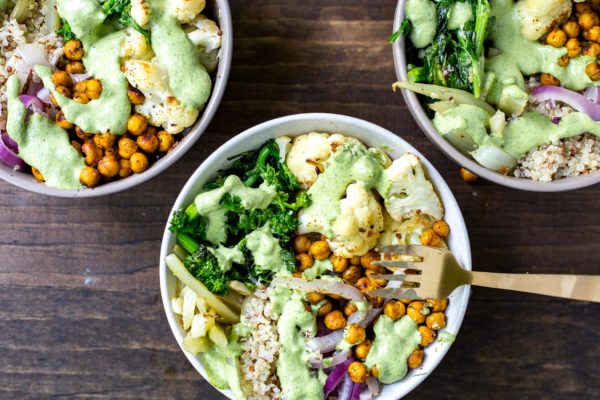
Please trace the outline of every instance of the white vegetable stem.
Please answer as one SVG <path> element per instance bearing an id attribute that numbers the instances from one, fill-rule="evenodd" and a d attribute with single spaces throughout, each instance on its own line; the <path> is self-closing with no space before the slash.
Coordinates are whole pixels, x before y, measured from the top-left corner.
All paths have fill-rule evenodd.
<path id="1" fill-rule="evenodd" d="M 352 286 L 338 282 L 321 279 L 316 279 L 309 281 L 300 278 L 276 277 L 272 282 L 273 285 L 306 292 L 315 292 L 339 295 L 347 299 L 357 301 L 364 301 L 364 296 L 358 289 Z"/>
<path id="2" fill-rule="evenodd" d="M 234 312 L 218 298 L 206 288 L 207 287 L 191 275 L 179 258 L 176 255 L 172 254 L 165 258 L 168 267 L 175 276 L 185 285 L 191 289 L 200 297 L 204 299 L 210 308 L 220 315 L 223 321 L 232 324 L 236 323 L 240 321 L 239 315 Z"/>

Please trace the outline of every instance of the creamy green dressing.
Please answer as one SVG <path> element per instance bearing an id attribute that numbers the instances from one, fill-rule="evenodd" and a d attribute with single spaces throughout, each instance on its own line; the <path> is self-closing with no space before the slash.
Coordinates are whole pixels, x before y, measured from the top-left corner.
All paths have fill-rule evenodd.
<path id="1" fill-rule="evenodd" d="M 189 39 L 176 18 L 167 12 L 168 0 L 150 0 L 152 18 L 150 22 L 152 46 L 158 60 L 166 69 L 169 77 L 169 85 L 183 105 L 189 108 L 196 109 L 205 104 L 209 97 L 211 88 L 211 78 L 197 56 L 197 49 Z"/>
<path id="2" fill-rule="evenodd" d="M 241 387 L 241 381 L 238 356 L 240 350 L 239 345 L 236 343 L 226 348 L 221 348 L 212 344 L 207 352 L 200 353 L 199 357 L 205 369 L 209 382 L 214 386 L 221 390 L 230 389 L 233 393 L 236 399 L 243 400 L 246 398 Z"/>
<path id="3" fill-rule="evenodd" d="M 220 268 L 224 272 L 228 272 L 232 267 L 233 263 L 241 264 L 245 263 L 245 255 L 236 247 L 228 248 L 220 244 L 218 248 L 208 248 L 208 251 L 212 253 L 216 258 Z"/>
<path id="4" fill-rule="evenodd" d="M 102 92 L 101 97 L 86 104 L 79 103 L 57 92 L 51 79 L 52 71 L 48 66 L 36 66 L 35 71 L 42 78 L 45 87 L 49 89 L 60 106 L 67 120 L 89 133 L 104 133 L 109 132 L 120 135 L 126 132 L 127 122 L 131 112 L 131 105 L 127 95 L 128 81 L 120 69 L 120 49 L 125 37 L 125 31 L 117 31 L 105 21 L 106 17 L 99 2 L 95 0 L 80 0 L 76 2 L 65 0 L 58 0 L 58 7 L 59 15 L 69 23 L 73 31 L 82 42 L 86 51 L 83 61 L 87 72 L 102 82 Z"/>
<path id="5" fill-rule="evenodd" d="M 385 315 L 381 315 L 374 326 L 375 338 L 373 342 L 372 347 L 364 363 L 369 369 L 376 365 L 379 372 L 378 380 L 385 384 L 391 384 L 403 378 L 408 371 L 407 361 L 409 356 L 418 346 L 421 340 L 421 336 L 419 332 L 417 323 L 408 316 L 404 316 L 395 322 Z"/>
<path id="6" fill-rule="evenodd" d="M 286 400 L 302 400 L 309 399 L 313 400 L 324 399 L 323 388 L 326 377 L 322 370 L 318 371 L 316 375 L 312 372 L 309 362 L 309 355 L 306 349 L 307 340 L 305 333 L 313 337 L 316 333 L 316 320 L 314 315 L 306 310 L 301 296 L 292 294 L 283 305 L 281 314 L 277 323 L 277 329 L 281 347 L 276 365 L 277 372 L 281 385 L 282 391 L 285 395 Z M 282 304 L 284 300 L 280 298 L 277 304 Z"/>
<path id="7" fill-rule="evenodd" d="M 449 12 L 447 29 L 454 30 L 462 28 L 465 24 L 473 19 L 473 15 L 472 8 L 469 2 L 465 2 L 457 1 L 451 8 Z"/>
<path id="8" fill-rule="evenodd" d="M 318 278 L 330 271 L 333 271 L 333 265 L 329 259 L 325 259 L 323 260 L 315 260 L 314 265 L 310 268 L 304 271 L 302 275 L 304 279 L 310 280 Z"/>
<path id="9" fill-rule="evenodd" d="M 407 0 L 405 8 L 406 17 L 411 23 L 411 29 L 409 35 L 411 41 L 416 48 L 423 48 L 431 44 L 435 36 L 437 29 L 437 17 L 436 8 L 433 2 L 429 0 Z"/>
<path id="10" fill-rule="evenodd" d="M 246 247 L 252 254 L 257 268 L 263 271 L 270 271 L 277 274 L 287 269 L 282 257 L 282 249 L 278 240 L 272 235 L 268 224 L 246 236 Z"/>
<path id="11" fill-rule="evenodd" d="M 27 111 L 24 105 L 19 99 L 19 95 L 21 88 L 20 81 L 17 75 L 13 75 L 8 78 L 7 87 L 8 110 L 7 127 L 8 135 L 19 145 L 19 157 L 28 164 L 38 169 L 42 174 L 48 186 L 64 189 L 76 189 L 82 187 L 79 180 L 80 172 L 85 166 L 84 160 L 81 156 L 70 144 L 68 133 L 50 120 L 40 114 L 32 114 L 27 122 L 26 117 Z"/>
<path id="12" fill-rule="evenodd" d="M 207 240 L 214 244 L 219 244 L 225 242 L 227 238 L 227 232 L 225 224 L 225 217 L 226 210 L 220 203 L 223 197 L 228 194 L 234 197 L 236 196 L 240 198 L 241 204 L 244 209 L 264 209 L 268 207 L 275 196 L 275 192 L 266 185 L 262 185 L 258 188 L 250 188 L 244 185 L 240 178 L 234 175 L 230 175 L 225 181 L 222 187 L 206 192 L 200 194 L 195 198 L 194 202 L 199 214 L 207 218 L 208 222 L 207 231 Z"/>
<path id="13" fill-rule="evenodd" d="M 384 173 L 385 166 L 379 154 L 379 150 L 369 150 L 363 145 L 352 142 L 347 142 L 328 159 L 325 170 L 307 192 L 311 195 L 312 204 L 301 212 L 314 216 L 318 216 L 321 227 L 307 227 L 331 237 L 333 236 L 332 227 L 340 212 L 340 202 L 348 186 L 354 182 L 361 184 L 368 190 L 375 189 L 385 198 L 390 185 Z"/>

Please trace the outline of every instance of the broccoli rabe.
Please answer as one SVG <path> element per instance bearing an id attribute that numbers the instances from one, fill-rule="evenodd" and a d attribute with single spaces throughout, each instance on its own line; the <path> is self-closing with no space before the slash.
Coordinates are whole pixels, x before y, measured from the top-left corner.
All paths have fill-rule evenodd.
<path id="1" fill-rule="evenodd" d="M 103 3 L 103 9 L 106 15 L 110 17 L 114 15 L 118 17 L 118 20 L 120 24 L 126 27 L 131 27 L 138 31 L 144 35 L 148 42 L 151 40 L 149 31 L 141 27 L 131 16 L 131 0 L 105 0 Z"/>
<path id="2" fill-rule="evenodd" d="M 61 27 L 57 32 L 57 34 L 63 37 L 64 42 L 78 38 L 76 36 L 71 29 L 70 25 L 69 24 L 65 19 L 61 19 Z"/>
<path id="3" fill-rule="evenodd" d="M 186 245 L 191 245 L 191 242 L 181 241 L 178 236 L 179 244 L 187 250 L 191 250 L 195 247 L 195 251 L 184 259 L 184 265 L 196 279 L 200 280 L 211 292 L 222 295 L 227 293 L 228 287 L 229 279 L 219 266 L 217 258 L 211 253 L 210 253 L 205 245 L 196 243 L 196 246 L 186 248 Z"/>

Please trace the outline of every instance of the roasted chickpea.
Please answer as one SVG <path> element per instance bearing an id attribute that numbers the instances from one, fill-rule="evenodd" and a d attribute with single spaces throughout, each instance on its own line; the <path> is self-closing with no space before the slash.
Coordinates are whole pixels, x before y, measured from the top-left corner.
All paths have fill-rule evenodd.
<path id="1" fill-rule="evenodd" d="M 75 140 L 72 140 L 71 143 L 72 147 L 79 153 L 81 153 L 81 150 L 82 144 Z"/>
<path id="2" fill-rule="evenodd" d="M 294 271 L 293 273 L 292 271 L 292 276 L 296 278 L 302 278 L 302 272 L 300 271 Z"/>
<path id="3" fill-rule="evenodd" d="M 373 377 L 378 378 L 379 378 L 379 371 L 377 366 L 375 365 L 373 365 L 370 372 Z"/>
<path id="4" fill-rule="evenodd" d="M 559 66 L 563 67 L 567 67 L 568 66 L 570 62 L 570 58 L 566 55 L 564 55 L 559 58 L 557 62 Z"/>
<path id="5" fill-rule="evenodd" d="M 297 268 L 300 271 L 304 271 L 310 268 L 314 265 L 314 260 L 310 255 L 306 253 L 301 253 L 303 254 L 297 254 L 295 257 Z"/>
<path id="6" fill-rule="evenodd" d="M 354 303 L 350 302 L 349 302 L 345 305 L 344 310 L 344 315 L 345 313 L 346 317 L 349 317 L 359 310 L 358 309 L 357 307 Z"/>
<path id="7" fill-rule="evenodd" d="M 135 88 L 130 86 L 128 89 L 128 97 L 130 101 L 133 105 L 139 105 L 143 104 L 145 100 L 145 96 L 142 92 Z"/>
<path id="8" fill-rule="evenodd" d="M 73 96 L 73 100 L 74 100 L 82 104 L 86 104 L 89 103 L 90 100 L 86 93 L 75 93 Z"/>
<path id="9" fill-rule="evenodd" d="M 422 349 L 415 349 L 411 354 L 408 359 L 408 367 L 411 369 L 415 369 L 419 367 L 423 361 L 424 353 Z"/>
<path id="10" fill-rule="evenodd" d="M 425 307 L 424 303 L 421 301 L 414 301 L 409 304 L 406 312 L 408 316 L 416 322 L 416 323 L 421 324 L 425 322 L 426 316 L 429 312 L 429 309 Z"/>
<path id="11" fill-rule="evenodd" d="M 352 266 L 345 270 L 342 274 L 342 276 L 343 280 L 350 284 L 354 284 L 358 281 L 361 276 L 361 272 L 359 267 L 355 266 Z"/>
<path id="12" fill-rule="evenodd" d="M 421 336 L 421 340 L 420 344 L 422 347 L 426 347 L 430 344 L 435 340 L 436 334 L 433 330 L 426 326 L 422 325 L 418 327 L 418 331 L 420 332 Z"/>
<path id="13" fill-rule="evenodd" d="M 344 334 L 345 341 L 350 344 L 354 345 L 362 343 L 366 338 L 366 333 L 365 329 L 359 323 L 355 323 L 348 326 Z"/>
<path id="14" fill-rule="evenodd" d="M 357 358 L 364 360 L 368 355 L 370 351 L 372 346 L 372 342 L 370 340 L 366 339 L 355 348 L 355 354 Z"/>
<path id="15" fill-rule="evenodd" d="M 56 115 L 55 120 L 57 124 L 57 125 L 66 130 L 72 129 L 74 125 L 67 121 L 64 115 L 63 111 L 59 111 Z"/>
<path id="16" fill-rule="evenodd" d="M 427 303 L 433 312 L 443 312 L 446 308 L 448 304 L 448 300 L 447 298 L 445 299 L 427 299 Z"/>
<path id="17" fill-rule="evenodd" d="M 542 73 L 540 77 L 540 82 L 544 85 L 560 86 L 560 81 L 552 75 L 548 73 Z"/>
<path id="18" fill-rule="evenodd" d="M 403 299 L 399 300 L 399 301 L 406 305 L 409 305 L 412 301 L 413 303 L 413 299 Z"/>
<path id="19" fill-rule="evenodd" d="M 65 71 L 69 74 L 81 74 L 85 73 L 85 68 L 82 62 L 80 61 L 71 61 L 67 63 L 65 67 Z"/>
<path id="20" fill-rule="evenodd" d="M 576 3 L 574 4 L 576 11 L 577 14 L 582 14 L 586 12 L 591 11 L 592 9 L 590 4 L 585 2 L 581 2 L 583 3 Z"/>
<path id="21" fill-rule="evenodd" d="M 36 168 L 32 166 L 31 169 L 33 175 L 38 181 L 42 182 L 46 181 L 45 180 L 41 172 Z"/>
<path id="22" fill-rule="evenodd" d="M 383 306 L 384 301 L 383 297 L 374 296 L 369 294 L 366 294 L 366 297 L 370 303 L 373 308 L 379 308 Z"/>
<path id="23" fill-rule="evenodd" d="M 123 158 L 128 159 L 137 151 L 137 145 L 135 141 L 127 137 L 121 137 L 118 142 L 118 151 L 119 155 Z"/>
<path id="24" fill-rule="evenodd" d="M 402 302 L 398 301 L 391 300 L 385 305 L 384 310 L 385 315 L 391 319 L 395 321 L 399 319 L 405 315 L 406 311 L 406 306 Z"/>
<path id="25" fill-rule="evenodd" d="M 70 98 L 72 94 L 71 90 L 68 88 L 64 86 L 57 86 L 56 89 L 57 92 L 68 98 Z"/>
<path id="26" fill-rule="evenodd" d="M 120 156 L 119 158 L 118 151 L 114 148 L 108 148 L 110 149 L 106 149 L 104 153 L 106 157 L 107 157 L 111 158 L 115 160 L 119 160 Z"/>
<path id="27" fill-rule="evenodd" d="M 325 301 L 322 306 L 321 306 L 317 312 L 317 315 L 320 316 L 325 316 L 329 314 L 333 309 L 333 305 L 331 301 L 329 300 L 325 300 Z"/>
<path id="28" fill-rule="evenodd" d="M 66 57 L 70 60 L 78 61 L 83 59 L 84 54 L 84 50 L 82 44 L 79 40 L 72 39 L 68 41 L 64 44 L 64 52 Z"/>
<path id="29" fill-rule="evenodd" d="M 362 363 L 357 361 L 353 361 L 348 367 L 348 373 L 350 377 L 353 382 L 362 384 L 366 381 L 369 375 L 367 367 Z"/>
<path id="30" fill-rule="evenodd" d="M 366 277 L 362 277 L 356 282 L 355 287 L 357 288 L 363 293 L 364 293 L 370 290 L 373 290 L 374 288 L 371 281 Z"/>
<path id="31" fill-rule="evenodd" d="M 175 142 L 174 136 L 169 133 L 165 131 L 160 131 L 157 135 L 158 141 L 159 143 L 158 148 L 159 152 L 165 153 L 169 151 L 173 146 Z"/>
<path id="32" fill-rule="evenodd" d="M 478 177 L 475 174 L 468 170 L 462 167 L 460 169 L 460 173 L 461 177 L 465 182 L 469 182 L 470 183 L 476 181 Z"/>
<path id="33" fill-rule="evenodd" d="M 448 224 L 447 222 L 443 220 L 438 220 L 433 226 L 433 230 L 438 236 L 443 237 L 447 237 L 449 234 L 450 229 Z"/>
<path id="34" fill-rule="evenodd" d="M 337 273 L 341 273 L 345 271 L 348 266 L 348 259 L 341 256 L 333 255 L 329 257 L 333 267 L 333 271 Z"/>
<path id="35" fill-rule="evenodd" d="M 86 141 L 82 146 L 82 151 L 85 155 L 85 161 L 87 165 L 92 166 L 97 166 L 98 163 L 103 156 L 102 150 L 92 141 Z"/>
<path id="36" fill-rule="evenodd" d="M 596 81 L 600 80 L 600 64 L 594 62 L 587 65 L 585 71 L 588 76 L 591 80 Z"/>
<path id="37" fill-rule="evenodd" d="M 381 260 L 379 254 L 373 251 L 372 251 L 360 257 L 362 267 L 369 270 L 380 271 L 381 267 L 374 265 L 373 262 Z"/>
<path id="38" fill-rule="evenodd" d="M 567 37 L 566 33 L 562 30 L 558 28 L 556 28 L 549 32 L 546 38 L 546 43 L 554 47 L 562 47 L 565 43 L 567 41 Z"/>
<path id="39" fill-rule="evenodd" d="M 368 279 L 369 277 L 369 279 L 372 284 L 372 286 L 378 288 L 386 286 L 388 282 L 386 280 L 375 278 L 375 276 L 380 274 L 380 271 L 365 270 L 365 274 Z"/>
<path id="40" fill-rule="evenodd" d="M 311 242 L 307 235 L 298 235 L 294 237 L 292 246 L 293 246 L 294 251 L 297 253 L 308 253 L 309 250 L 311 245 Z"/>
<path id="41" fill-rule="evenodd" d="M 119 177 L 124 178 L 128 177 L 129 176 L 133 173 L 131 168 L 131 164 L 129 160 L 127 159 L 120 159 L 119 162 L 119 174 L 118 172 Z"/>
<path id="42" fill-rule="evenodd" d="M 326 259 L 330 254 L 331 252 L 329 247 L 326 241 L 322 240 L 320 240 L 312 243 L 310 247 L 309 252 L 315 259 L 320 260 Z"/>
<path id="43" fill-rule="evenodd" d="M 317 304 L 325 299 L 325 296 L 321 293 L 315 292 L 311 292 L 307 294 L 306 298 L 310 303 L 314 305 Z"/>
<path id="44" fill-rule="evenodd" d="M 344 328 L 346 325 L 347 321 L 342 312 L 338 310 L 334 310 L 325 315 L 324 323 L 327 328 L 334 331 Z"/>
<path id="45" fill-rule="evenodd" d="M 600 25 L 600 20 L 598 16 L 595 12 L 591 11 L 587 11 L 580 14 L 578 20 L 579 24 L 582 29 L 587 30 L 591 29 L 593 26 Z"/>
<path id="46" fill-rule="evenodd" d="M 67 72 L 58 70 L 52 74 L 51 79 L 55 86 L 61 86 L 69 88 L 71 88 L 73 84 L 73 82 L 70 76 Z"/>
<path id="47" fill-rule="evenodd" d="M 86 90 L 85 92 L 88 97 L 92 100 L 100 98 L 102 93 L 102 85 L 100 81 L 96 79 L 90 79 L 86 81 Z"/>
<path id="48" fill-rule="evenodd" d="M 145 133 L 145 134 L 138 136 L 136 142 L 139 148 L 146 153 L 150 154 L 154 153 L 157 149 L 159 145 L 158 139 L 156 135 L 151 133 Z"/>
<path id="49" fill-rule="evenodd" d="M 421 233 L 420 238 L 421 244 L 425 246 L 439 246 L 441 242 L 441 238 L 435 233 L 433 229 L 427 229 Z"/>
<path id="50" fill-rule="evenodd" d="M 351 265 L 355 266 L 359 266 L 361 263 L 361 257 L 359 256 L 354 256 L 349 260 Z"/>
<path id="51" fill-rule="evenodd" d="M 108 156 L 104 156 L 99 162 L 97 168 L 100 174 L 108 178 L 111 178 L 117 175 L 120 169 L 119 162 L 115 158 Z"/>
<path id="52" fill-rule="evenodd" d="M 582 54 L 586 56 L 593 57 L 598 57 L 600 54 L 600 44 L 593 42 L 588 41 L 583 43 L 582 48 Z"/>
<path id="53" fill-rule="evenodd" d="M 137 174 L 143 172 L 147 170 L 149 166 L 149 162 L 147 158 L 143 153 L 137 152 L 130 157 L 131 167 L 132 171 Z"/>
<path id="54" fill-rule="evenodd" d="M 437 331 L 438 330 L 443 329 L 446 325 L 445 316 L 443 312 L 434 312 L 427 316 L 426 320 L 426 324 L 429 328 Z"/>
<path id="55" fill-rule="evenodd" d="M 80 182 L 87 187 L 92 188 L 98 185 L 100 181 L 101 177 L 100 173 L 93 167 L 86 166 L 82 170 L 80 174 Z"/>
<path id="56" fill-rule="evenodd" d="M 116 141 L 116 135 L 109 133 L 101 133 L 103 134 L 98 134 L 94 135 L 93 139 L 95 144 L 102 149 L 106 150 L 107 149 L 111 149 L 114 145 Z"/>
<path id="57" fill-rule="evenodd" d="M 576 38 L 579 36 L 580 32 L 580 27 L 578 23 L 576 21 L 570 20 L 565 23 L 562 28 L 563 30 L 569 38 Z"/>
<path id="58" fill-rule="evenodd" d="M 142 135 L 146 130 L 148 126 L 147 122 L 145 117 L 139 114 L 135 114 L 130 116 L 128 121 L 127 128 L 130 133 L 136 136 Z"/>
<path id="59" fill-rule="evenodd" d="M 87 86 L 86 81 L 81 81 L 76 83 L 75 84 L 73 89 L 74 91 L 74 93 L 85 93 L 87 89 Z"/>
<path id="60" fill-rule="evenodd" d="M 599 42 L 600 40 L 600 26 L 595 26 L 593 27 L 587 31 L 587 39 L 595 42 Z"/>
<path id="61" fill-rule="evenodd" d="M 88 133 L 84 131 L 78 126 L 76 126 L 75 129 L 75 133 L 78 138 L 82 140 L 86 140 L 90 138 L 91 135 Z"/>

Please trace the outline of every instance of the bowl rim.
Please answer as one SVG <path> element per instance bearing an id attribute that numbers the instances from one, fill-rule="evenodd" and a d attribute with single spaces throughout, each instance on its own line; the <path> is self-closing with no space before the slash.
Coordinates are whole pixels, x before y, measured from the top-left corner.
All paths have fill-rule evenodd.
<path id="1" fill-rule="evenodd" d="M 186 135 L 170 152 L 144 172 L 140 174 L 133 175 L 124 179 L 114 181 L 95 188 L 67 189 L 61 189 L 50 187 L 43 183 L 37 181 L 30 175 L 19 171 L 15 171 L 3 165 L 0 165 L 0 179 L 28 191 L 44 195 L 63 198 L 89 198 L 103 196 L 127 190 L 145 182 L 165 171 L 189 151 L 206 130 L 217 111 L 225 92 L 229 78 L 233 54 L 233 28 L 231 12 L 228 0 L 214 0 L 215 14 L 219 21 L 219 27 L 222 33 L 222 43 L 218 67 L 216 71 L 210 98 L 198 119 Z"/>
<path id="2" fill-rule="evenodd" d="M 411 114 L 421 129 L 440 151 L 457 164 L 466 168 L 482 178 L 500 185 L 524 191 L 541 192 L 557 192 L 573 190 L 593 185 L 600 182 L 600 171 L 590 174 L 558 179 L 551 182 L 541 182 L 503 175 L 482 166 L 456 149 L 439 134 L 428 117 L 416 94 L 406 89 L 400 89 Z M 396 75 L 399 80 L 408 80 L 407 71 L 406 42 L 404 35 L 393 44 L 393 53 Z M 406 0 L 398 0 L 393 26 L 393 32 L 398 30 L 405 14 L 404 7 Z"/>
<path id="3" fill-rule="evenodd" d="M 450 210 L 455 214 L 458 223 L 453 226 L 453 233 L 457 235 L 462 251 L 463 267 L 470 271 L 472 263 L 469 238 L 463 215 L 452 191 L 443 178 L 431 163 L 415 148 L 399 136 L 384 128 L 372 123 L 359 119 L 343 115 L 323 113 L 306 113 L 286 116 L 267 121 L 246 130 L 227 141 L 216 150 L 198 167 L 185 184 L 174 203 L 169 215 L 169 220 L 175 211 L 179 210 L 192 189 L 196 181 L 200 180 L 212 164 L 218 163 L 223 156 L 261 132 L 275 128 L 279 126 L 297 122 L 317 121 L 323 124 L 323 131 L 330 132 L 327 128 L 325 121 L 358 126 L 397 142 L 401 148 L 418 156 L 422 162 L 430 180 L 441 197 L 445 197 L 444 204 L 446 213 Z M 171 300 L 168 296 L 168 276 L 170 272 L 165 262 L 166 256 L 171 253 L 170 242 L 174 234 L 169 231 L 169 225 L 167 220 L 161 245 L 159 273 L 161 296 L 165 313 L 172 332 L 178 344 L 186 357 L 192 365 L 209 384 L 204 368 L 198 358 L 182 349 L 182 334 L 171 308 Z M 414 389 L 437 367 L 451 346 L 451 342 L 435 349 L 435 355 L 428 373 L 412 375 L 410 380 L 406 378 L 390 386 L 396 386 L 391 396 L 379 397 L 378 400 L 388 400 L 399 399 Z M 453 319 L 455 328 L 453 334 L 457 334 L 462 324 L 470 296 L 470 286 L 463 286 L 452 294 L 459 296 L 457 314 Z M 230 391 L 214 388 L 230 399 L 235 400 Z"/>

